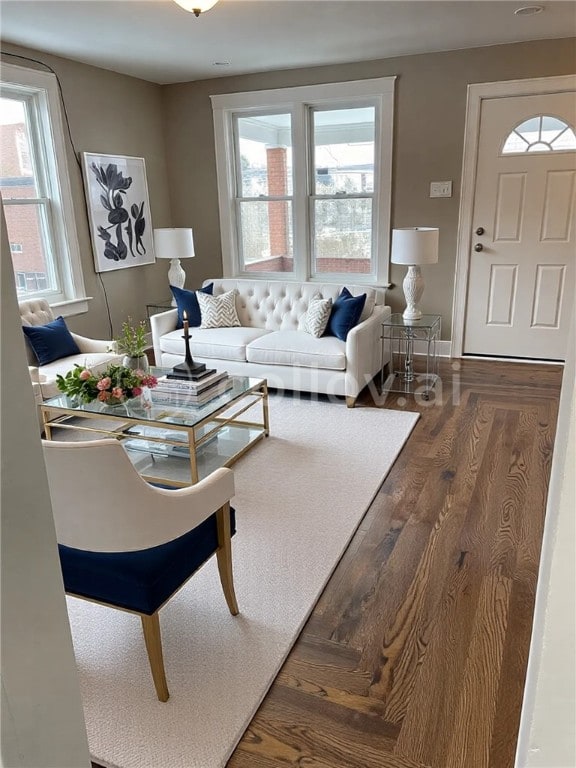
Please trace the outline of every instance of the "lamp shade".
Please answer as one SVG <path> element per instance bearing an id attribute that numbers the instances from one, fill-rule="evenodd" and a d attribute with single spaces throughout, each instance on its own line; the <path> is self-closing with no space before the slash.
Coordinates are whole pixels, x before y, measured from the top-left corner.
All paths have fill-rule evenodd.
<path id="1" fill-rule="evenodd" d="M 154 229 L 154 239 L 155 253 L 157 258 L 170 259 L 180 259 L 191 258 L 195 256 L 192 229 L 188 228 L 162 228 L 160 229 Z"/>
<path id="2" fill-rule="evenodd" d="M 392 231 L 392 238 L 391 259 L 392 263 L 406 265 L 417 265 L 437 263 L 438 259 L 439 229 L 428 227 L 397 228 Z"/>

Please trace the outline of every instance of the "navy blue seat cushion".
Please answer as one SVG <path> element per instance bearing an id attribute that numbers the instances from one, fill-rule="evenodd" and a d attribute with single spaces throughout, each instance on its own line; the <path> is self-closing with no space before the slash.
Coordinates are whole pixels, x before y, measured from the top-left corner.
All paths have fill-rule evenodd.
<path id="1" fill-rule="evenodd" d="M 151 615 L 215 552 L 218 546 L 216 516 L 215 512 L 193 530 L 174 540 L 160 546 L 133 552 L 109 553 L 84 551 L 58 544 L 65 589 L 68 593 L 103 602 L 125 609 Z M 235 510 L 230 508 L 231 532 L 235 533 Z"/>
<path id="2" fill-rule="evenodd" d="M 339 296 L 333 304 L 327 327 L 324 335 L 331 335 L 335 336 L 345 342 L 349 332 L 359 321 L 366 302 L 367 294 L 362 294 L 358 296 L 353 296 L 347 288 L 343 287 Z"/>
<path id="3" fill-rule="evenodd" d="M 42 366 L 59 359 L 73 355 L 80 354 L 80 350 L 68 328 L 63 317 L 60 316 L 46 325 L 32 326 L 22 326 L 23 331 L 38 361 L 38 365 Z"/>
<path id="4" fill-rule="evenodd" d="M 196 291 L 185 290 L 171 285 L 170 287 L 177 305 L 178 315 L 176 329 L 183 328 L 183 312 L 186 311 L 190 327 L 199 327 L 201 324 L 201 313 L 198 301 L 196 295 Z M 213 282 L 198 290 L 209 295 L 213 295 Z"/>

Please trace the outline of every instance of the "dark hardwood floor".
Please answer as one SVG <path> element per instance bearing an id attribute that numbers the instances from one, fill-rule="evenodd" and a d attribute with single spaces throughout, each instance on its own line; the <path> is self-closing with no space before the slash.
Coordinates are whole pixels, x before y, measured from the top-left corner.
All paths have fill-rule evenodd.
<path id="1" fill-rule="evenodd" d="M 443 361 L 437 397 L 426 404 L 392 394 L 383 402 L 376 396 L 380 407 L 421 411 L 421 419 L 365 517 L 271 689 L 227 765 L 236 768 L 512 768 L 520 716 L 562 370 L 557 366 L 467 360 Z M 375 405 L 367 392 L 357 407 Z"/>
<path id="2" fill-rule="evenodd" d="M 562 371 L 562 367 L 469 360 L 443 362 L 436 397 L 427 403 L 391 394 L 384 400 L 365 391 L 357 407 L 381 407 L 420 411 L 420 420 L 365 517 L 271 689 L 229 761 L 229 768 L 512 768 L 520 716 Z"/>

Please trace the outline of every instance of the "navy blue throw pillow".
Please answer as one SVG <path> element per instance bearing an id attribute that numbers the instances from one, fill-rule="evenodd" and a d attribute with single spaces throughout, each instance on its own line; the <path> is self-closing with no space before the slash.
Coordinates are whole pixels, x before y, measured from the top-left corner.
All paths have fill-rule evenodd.
<path id="1" fill-rule="evenodd" d="M 26 338 L 38 360 L 38 365 L 42 366 L 59 359 L 73 355 L 80 354 L 80 350 L 66 325 L 63 316 L 59 317 L 47 324 L 39 326 L 22 326 Z"/>
<path id="2" fill-rule="evenodd" d="M 170 287 L 177 305 L 178 315 L 176 328 L 180 330 L 183 326 L 183 312 L 186 311 L 190 327 L 197 327 L 201 325 L 201 312 L 196 295 L 196 291 L 185 290 L 171 285 Z M 213 282 L 198 290 L 209 295 L 213 295 Z"/>
<path id="3" fill-rule="evenodd" d="M 324 335 L 332 335 L 345 342 L 349 332 L 359 321 L 366 302 L 367 294 L 362 294 L 358 296 L 353 296 L 345 286 L 333 305 L 327 328 Z"/>

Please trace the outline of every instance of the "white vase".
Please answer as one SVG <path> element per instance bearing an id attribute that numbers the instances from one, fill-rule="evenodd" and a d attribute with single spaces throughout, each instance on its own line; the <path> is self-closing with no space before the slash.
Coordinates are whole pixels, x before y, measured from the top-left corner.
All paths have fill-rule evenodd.
<path id="1" fill-rule="evenodd" d="M 147 356 L 143 355 L 138 357 L 133 357 L 126 355 L 122 361 L 122 365 L 127 368 L 134 370 L 141 370 L 146 373 L 149 369 L 149 364 Z"/>

